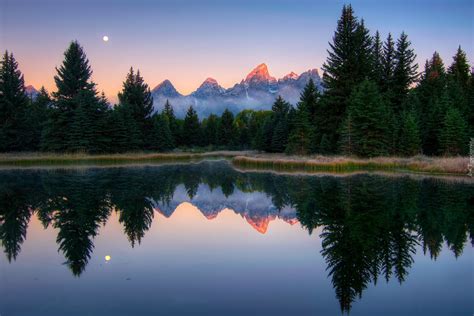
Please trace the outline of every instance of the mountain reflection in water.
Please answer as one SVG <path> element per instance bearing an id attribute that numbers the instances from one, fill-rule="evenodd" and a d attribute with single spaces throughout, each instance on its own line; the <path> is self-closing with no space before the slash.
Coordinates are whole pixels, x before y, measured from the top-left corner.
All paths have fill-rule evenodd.
<path id="1" fill-rule="evenodd" d="M 324 260 L 342 311 L 349 311 L 353 303 L 370 284 L 393 278 L 402 283 L 407 279 L 418 247 L 435 261 L 445 244 L 456 258 L 461 256 L 465 247 L 472 247 L 474 232 L 474 186 L 471 181 L 454 182 L 428 178 L 415 179 L 408 176 L 357 175 L 344 177 L 279 175 L 268 173 L 245 173 L 236 171 L 225 162 L 204 162 L 197 164 L 171 165 L 152 167 L 31 170 L 0 170 L 0 240 L 6 257 L 12 264 L 21 253 L 21 247 L 27 236 L 28 225 L 33 215 L 37 216 L 44 228 L 55 228 L 57 246 L 72 274 L 78 277 L 84 272 L 94 250 L 94 240 L 101 226 L 106 224 L 111 214 L 115 212 L 132 247 L 136 247 L 142 240 L 153 223 L 156 211 L 166 217 L 171 217 L 178 206 L 184 202 L 192 203 L 209 221 L 214 219 L 227 208 L 239 215 L 261 234 L 266 233 L 272 221 L 279 219 L 291 225 L 299 225 L 310 234 L 318 228 Z"/>

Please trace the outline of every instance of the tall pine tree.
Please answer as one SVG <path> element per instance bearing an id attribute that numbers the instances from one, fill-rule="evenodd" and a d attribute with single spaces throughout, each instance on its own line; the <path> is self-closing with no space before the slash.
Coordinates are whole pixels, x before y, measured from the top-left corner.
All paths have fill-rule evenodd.
<path id="1" fill-rule="evenodd" d="M 319 134 L 325 136 L 325 147 L 331 144 L 329 150 L 334 151 L 338 142 L 340 126 L 345 118 L 350 96 L 354 87 L 372 73 L 372 56 L 371 52 L 372 48 L 372 43 L 368 32 L 363 23 L 358 21 L 350 5 L 344 5 L 342 11 L 332 43 L 329 43 L 328 57 L 322 68 L 325 71 L 323 77 L 325 89 L 323 108 L 321 115 L 322 120 L 318 130 Z"/>
<path id="2" fill-rule="evenodd" d="M 90 81 L 92 71 L 85 53 L 83 49 L 77 41 L 73 41 L 64 54 L 64 60 L 60 68 L 56 68 L 57 74 L 54 78 L 57 87 L 57 91 L 53 93 L 54 101 L 50 110 L 50 115 L 42 136 L 42 149 L 50 151 L 80 151 L 95 152 L 103 150 L 96 136 L 105 132 L 102 128 L 104 127 L 103 121 L 107 115 L 107 105 L 103 103 L 97 95 L 94 83 Z"/>
<path id="3" fill-rule="evenodd" d="M 139 70 L 135 73 L 132 66 L 124 82 L 122 90 L 118 95 L 120 105 L 128 110 L 138 127 L 140 135 L 139 136 L 139 142 L 141 142 L 145 148 L 150 148 L 152 142 L 149 137 L 147 137 L 153 128 L 152 111 L 153 113 L 153 100 L 149 86 L 144 81 Z"/>
<path id="4" fill-rule="evenodd" d="M 196 112 L 192 106 L 190 106 L 187 112 L 184 120 L 183 129 L 183 144 L 190 147 L 194 146 L 198 146 L 202 144 L 201 133 L 201 128 L 198 116 Z"/>
<path id="5" fill-rule="evenodd" d="M 25 149 L 24 136 L 25 129 L 24 120 L 29 100 L 25 92 L 24 81 L 23 75 L 18 68 L 18 64 L 12 53 L 5 52 L 0 64 L 0 151 L 17 151 Z"/>

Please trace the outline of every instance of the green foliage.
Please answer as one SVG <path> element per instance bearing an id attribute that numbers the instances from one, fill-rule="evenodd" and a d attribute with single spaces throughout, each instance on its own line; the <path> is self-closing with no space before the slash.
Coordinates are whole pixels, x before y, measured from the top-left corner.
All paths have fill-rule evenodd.
<path id="1" fill-rule="evenodd" d="M 328 52 L 328 57 L 322 68 L 324 72 L 323 78 L 325 89 L 324 99 L 322 110 L 320 114 L 321 118 L 320 130 L 319 135 L 326 134 L 327 139 L 326 144 L 332 144 L 329 151 L 335 151 L 339 136 L 340 126 L 346 115 L 348 105 L 350 96 L 355 86 L 372 74 L 372 41 L 363 21 L 359 22 L 355 16 L 351 5 L 344 5 L 342 11 L 341 17 L 338 21 L 337 28 Z"/>
<path id="2" fill-rule="evenodd" d="M 382 98 L 376 86 L 372 81 L 364 80 L 354 91 L 351 97 L 349 111 L 352 129 L 353 149 L 356 155 L 364 157 L 369 157 L 386 155 L 389 153 L 391 132 L 389 128 L 389 111 Z"/>
<path id="3" fill-rule="evenodd" d="M 105 100 L 97 96 L 94 83 L 90 81 L 92 71 L 89 65 L 89 62 L 82 48 L 78 42 L 72 42 L 64 54 L 65 57 L 63 63 L 57 71 L 55 78 L 57 91 L 53 93 L 54 101 L 50 110 L 49 117 L 43 133 L 41 148 L 48 151 L 74 151 L 99 152 L 104 150 L 102 135 L 105 134 L 105 124 L 106 114 L 108 107 Z"/>
<path id="4" fill-rule="evenodd" d="M 440 136 L 440 149 L 442 154 L 447 155 L 455 155 L 466 154 L 468 146 L 467 135 L 467 125 L 465 119 L 461 114 L 456 108 L 449 108 L 446 112 L 443 123 L 443 125 Z"/>
<path id="5" fill-rule="evenodd" d="M 161 151 L 166 151 L 170 150 L 174 148 L 173 137 L 170 128 L 169 120 L 167 114 L 156 114 L 153 119 L 153 129 L 151 134 L 152 136 L 151 145 L 151 149 Z"/>
<path id="6" fill-rule="evenodd" d="M 421 150 L 421 144 L 419 127 L 415 112 L 411 111 L 403 115 L 402 125 L 399 144 L 399 152 L 403 155 L 407 156 L 411 156 L 419 154 Z"/>
<path id="7" fill-rule="evenodd" d="M 288 116 L 290 109 L 291 105 L 287 102 L 279 95 L 276 100 L 272 106 L 272 120 L 270 124 L 272 128 L 271 135 L 270 147 L 270 151 L 275 152 L 284 152 L 286 148 L 288 141 L 288 135 L 289 131 L 288 122 Z M 269 128 L 269 126 L 266 127 Z"/>
<path id="8" fill-rule="evenodd" d="M 232 113 L 227 109 L 223 113 L 220 119 L 218 124 L 217 135 L 219 145 L 226 146 L 230 147 L 234 145 L 235 141 L 236 134 L 236 130 L 234 126 L 234 117 Z"/>
<path id="9" fill-rule="evenodd" d="M 24 119 L 28 105 L 28 98 L 25 92 L 23 75 L 18 68 L 18 64 L 12 53 L 4 52 L 0 65 L 0 151 L 17 151 L 25 149 L 24 138 Z"/>
<path id="10" fill-rule="evenodd" d="M 190 106 L 185 117 L 183 127 L 183 144 L 190 147 L 194 146 L 198 146 L 202 144 L 201 133 L 201 126 L 196 112 L 192 106 Z"/>
<path id="11" fill-rule="evenodd" d="M 208 145 L 214 146 L 218 145 L 218 125 L 220 124 L 218 115 L 212 114 L 209 117 L 203 120 L 202 125 L 205 140 L 205 144 Z"/>
<path id="12" fill-rule="evenodd" d="M 418 76 L 417 71 L 418 65 L 415 63 L 416 55 L 411 47 L 410 49 L 411 44 L 406 33 L 403 32 L 397 42 L 397 47 L 395 53 L 395 65 L 393 71 L 393 87 L 392 85 L 393 98 L 392 103 L 394 114 L 397 115 L 402 111 L 401 107 L 407 97 L 410 86 L 414 83 Z"/>
<path id="13" fill-rule="evenodd" d="M 24 127 L 25 125 L 24 138 L 25 147 L 27 150 L 38 151 L 40 148 L 41 138 L 49 113 L 49 108 L 52 101 L 47 91 L 42 86 L 36 99 L 29 103 L 26 110 Z"/>
<path id="14" fill-rule="evenodd" d="M 131 68 L 124 82 L 122 90 L 118 95 L 120 105 L 128 109 L 129 114 L 130 113 L 139 129 L 140 132 L 139 139 L 147 149 L 152 145 L 147 137 L 147 135 L 153 127 L 153 122 L 151 117 L 153 110 L 153 99 L 149 88 L 141 76 L 139 69 L 135 75 L 133 68 Z"/>

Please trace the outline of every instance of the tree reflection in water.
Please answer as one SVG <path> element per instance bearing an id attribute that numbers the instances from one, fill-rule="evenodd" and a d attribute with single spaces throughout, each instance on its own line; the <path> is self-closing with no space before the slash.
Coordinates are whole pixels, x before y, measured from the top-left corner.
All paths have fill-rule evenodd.
<path id="1" fill-rule="evenodd" d="M 192 204 L 200 186 L 205 183 L 211 191 L 219 188 L 227 199 L 237 192 L 262 192 L 270 198 L 275 209 L 291 208 L 295 210 L 298 221 L 311 234 L 321 226 L 322 253 L 343 313 L 349 311 L 353 301 L 363 293 L 370 283 L 376 283 L 381 277 L 387 281 L 394 277 L 401 283 L 406 280 L 418 245 L 436 261 L 445 242 L 456 257 L 460 256 L 469 237 L 472 244 L 474 233 L 474 184 L 470 183 L 449 182 L 431 178 L 414 179 L 408 176 L 388 177 L 373 175 L 358 175 L 343 177 L 321 176 L 286 176 L 267 173 L 244 173 L 236 171 L 224 162 L 204 162 L 199 164 L 173 165 L 153 167 L 65 170 L 8 170 L 0 172 L 0 240 L 8 261 L 15 260 L 26 237 L 27 227 L 32 215 L 36 214 L 45 228 L 51 225 L 58 230 L 57 244 L 73 274 L 80 277 L 93 253 L 94 239 L 113 211 L 117 212 L 125 233 L 132 246 L 139 244 L 151 226 L 157 205 L 170 205 L 178 186 L 183 185 Z M 254 209 L 248 205 L 252 220 L 267 219 L 272 215 L 268 209 Z M 219 209 L 220 205 L 207 205 L 212 209 Z"/>

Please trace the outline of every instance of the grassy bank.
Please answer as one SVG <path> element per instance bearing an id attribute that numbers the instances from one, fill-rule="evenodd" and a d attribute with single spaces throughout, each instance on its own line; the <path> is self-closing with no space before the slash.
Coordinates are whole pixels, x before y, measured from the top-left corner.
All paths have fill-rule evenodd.
<path id="1" fill-rule="evenodd" d="M 468 172 L 469 157 L 435 157 L 417 156 L 409 158 L 386 157 L 382 157 L 367 159 L 363 159 L 344 157 L 310 156 L 306 157 L 264 154 L 266 155 L 244 156 L 237 156 L 232 159 L 232 163 L 240 168 L 263 169 L 288 172 L 343 172 L 366 171 L 396 171 L 444 174 L 466 175 Z"/>
<path id="2" fill-rule="evenodd" d="M 88 154 L 66 154 L 44 153 L 29 153 L 7 154 L 0 154 L 0 166 L 9 167 L 51 166 L 58 165 L 111 165 L 134 164 L 160 163 L 171 162 L 182 162 L 205 159 L 220 158 L 231 158 L 240 155 L 244 155 L 248 152 L 238 151 L 216 151 L 214 152 L 195 153 L 191 152 L 167 153 L 147 153 L 139 152 L 135 153 L 117 154 L 92 155 Z"/>
<path id="3" fill-rule="evenodd" d="M 0 154 L 0 167 L 17 167 L 54 166 L 99 165 L 97 166 L 140 164 L 155 164 L 175 162 L 187 162 L 208 159 L 226 158 L 231 159 L 233 164 L 240 169 L 250 169 L 269 170 L 285 172 L 330 172 L 334 173 L 362 171 L 387 171 L 394 172 L 398 171 L 443 174 L 464 175 L 468 173 L 469 157 L 435 157 L 417 156 L 409 158 L 383 157 L 363 159 L 335 156 L 290 156 L 282 154 L 260 154 L 250 151 L 212 151 L 210 152 L 184 152 L 162 153 L 146 153 L 142 152 L 121 154 L 108 154 L 100 155 L 78 154 L 30 153 L 6 154 Z"/>

